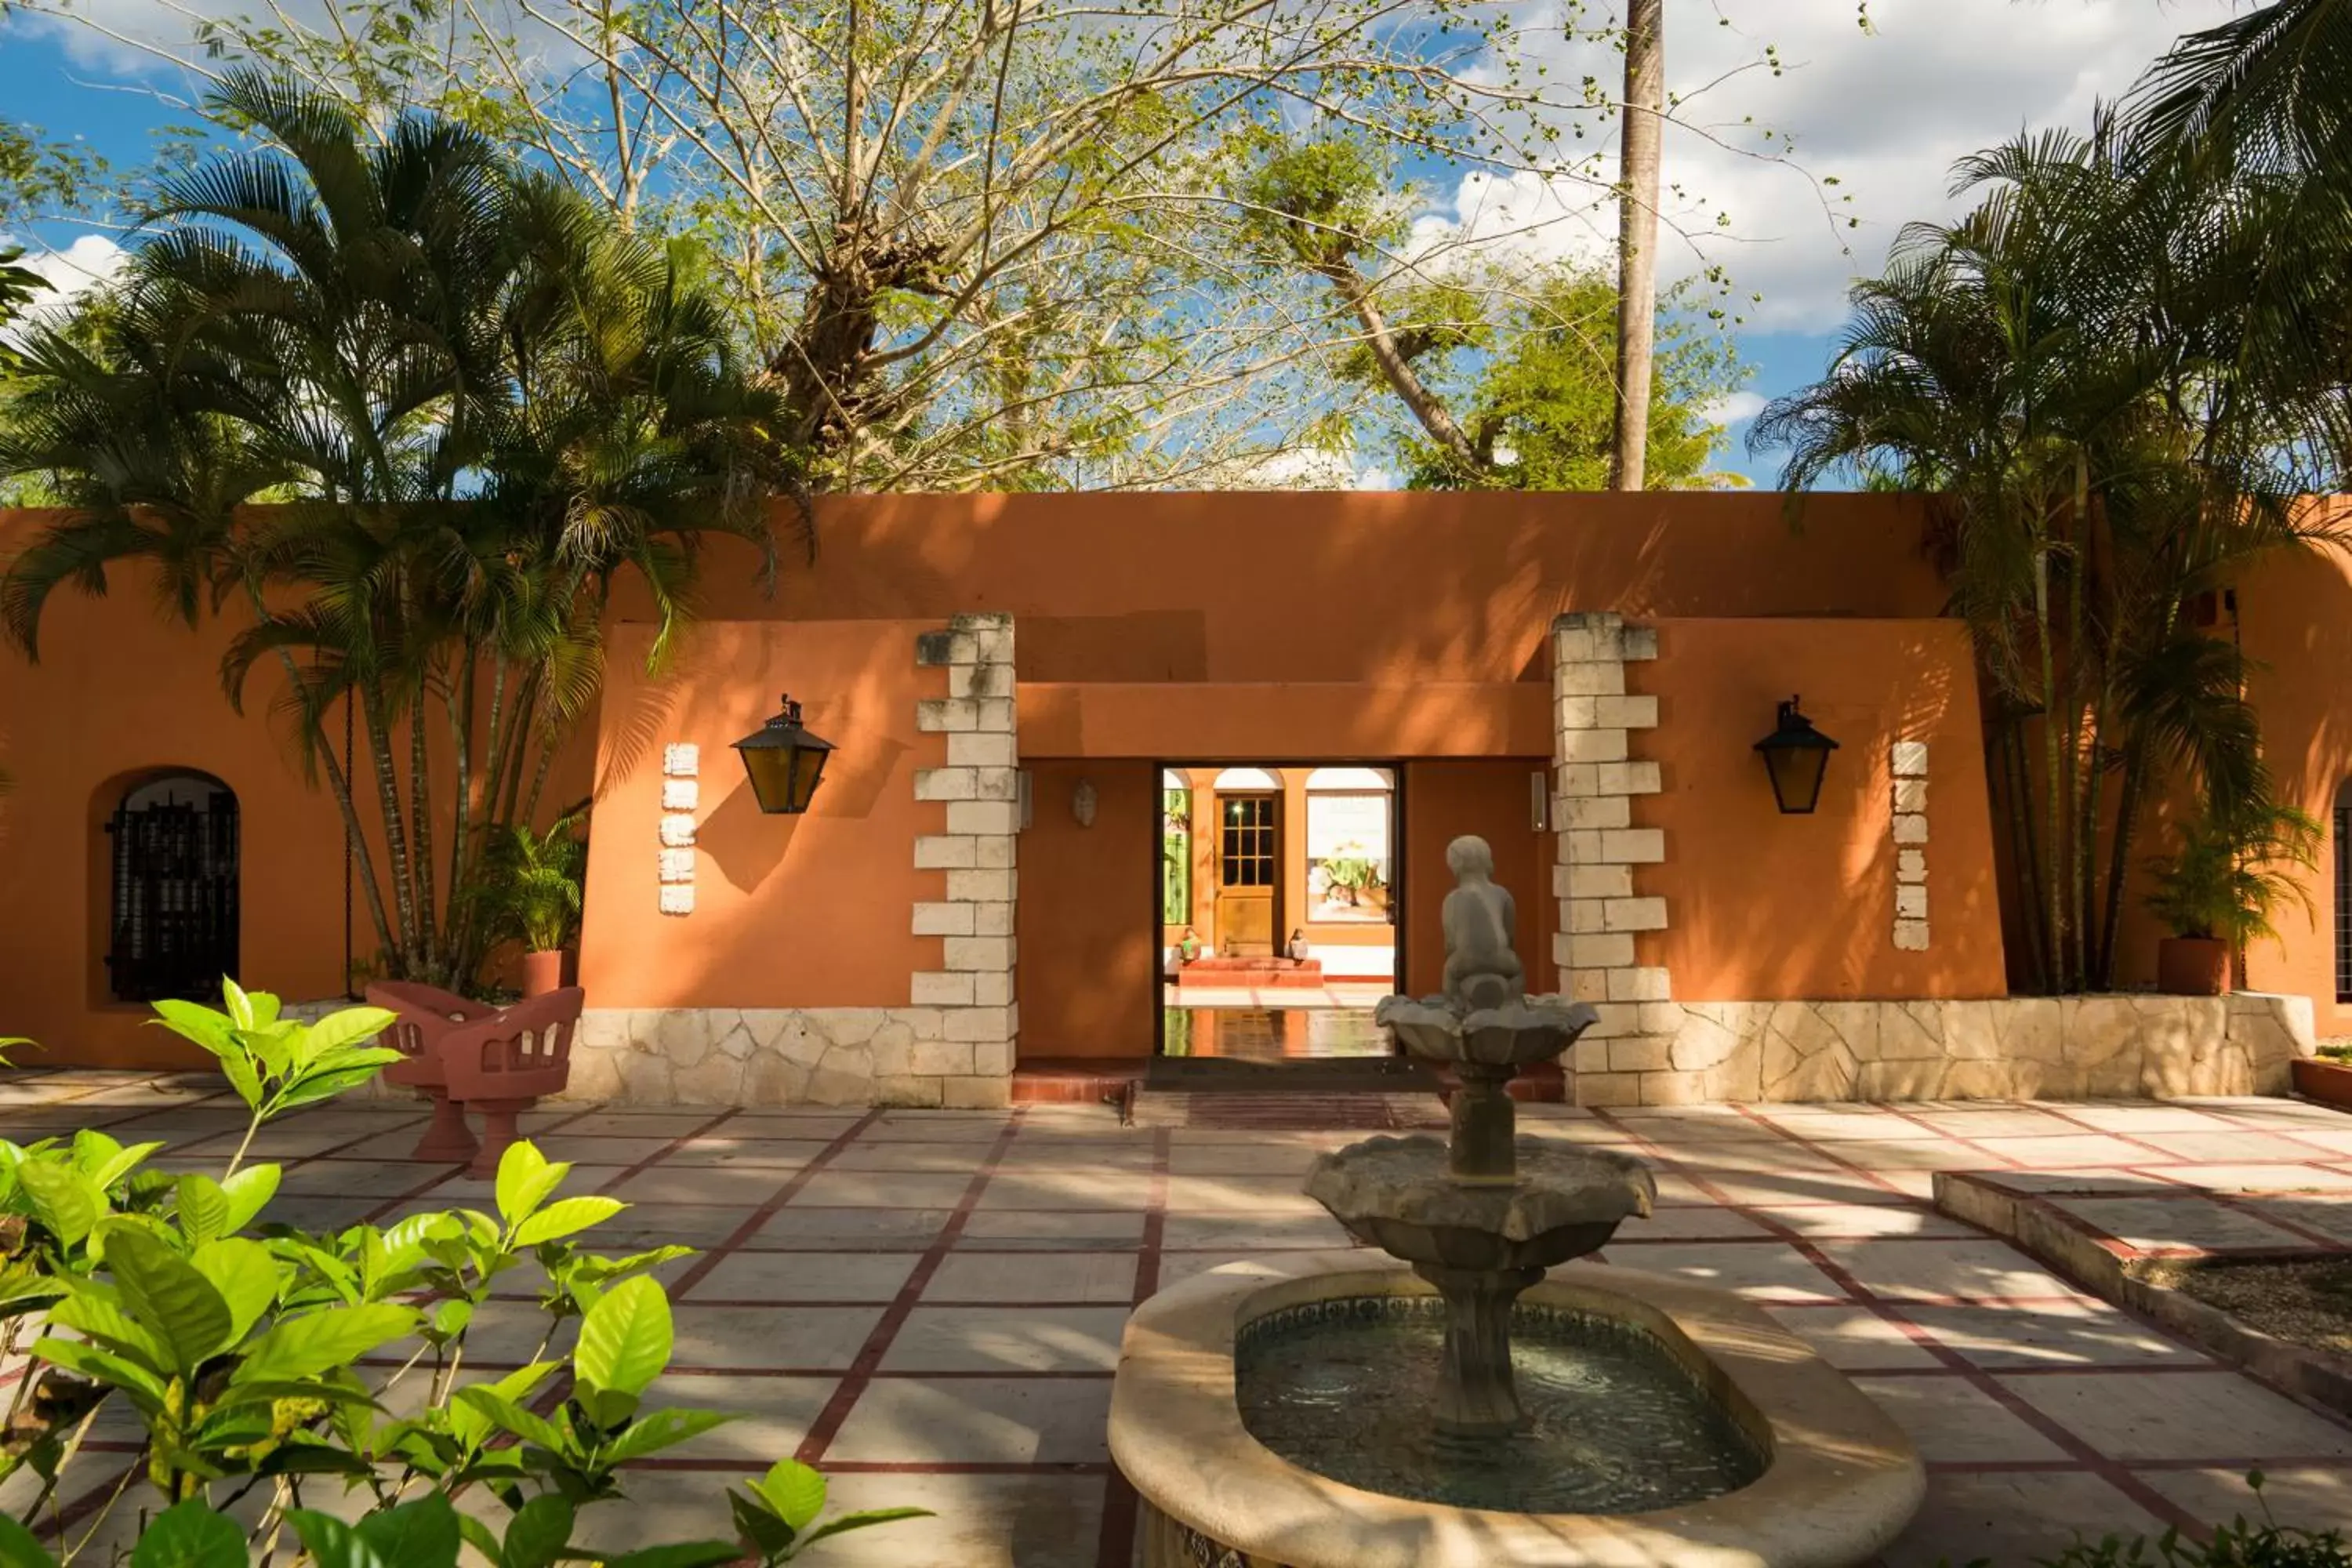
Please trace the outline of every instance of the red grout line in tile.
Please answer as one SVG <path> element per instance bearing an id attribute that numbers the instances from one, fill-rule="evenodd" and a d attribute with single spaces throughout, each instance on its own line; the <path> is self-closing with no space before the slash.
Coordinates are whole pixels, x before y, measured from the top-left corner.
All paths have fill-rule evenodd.
<path id="1" fill-rule="evenodd" d="M 1889 1114 L 1907 1124 L 1920 1128 L 1924 1133 L 1940 1142 L 1955 1143 L 1994 1163 L 1997 1168 L 2023 1169 L 2014 1158 L 1986 1147 L 1978 1140 L 1947 1131 L 1925 1121 L 1923 1116 L 1901 1105 L 1889 1102 L 1884 1108 Z"/>
<path id="2" fill-rule="evenodd" d="M 1903 1314 L 1896 1300 L 1880 1296 L 1818 1247 L 1764 1213 L 1726 1204 L 1757 1222 L 1783 1232 L 1793 1250 L 1858 1302 L 1904 1334 L 1906 1339 L 1959 1373 L 1964 1380 L 2160 1520 L 2194 1534 L 2203 1528 L 2195 1518 L 2131 1474 L 2128 1469 L 2051 1417 Z M 1792 1131 L 1776 1129 L 1801 1146 L 1812 1147 L 1811 1142 Z M 1643 1140 L 1656 1158 L 1676 1163 Z M 1682 1173 L 1704 1190 L 1706 1185 L 1684 1169 Z"/>
<path id="3" fill-rule="evenodd" d="M 2153 1175 L 2156 1179 L 2191 1188 L 2224 1208 L 2310 1241 L 2327 1251 L 2339 1252 L 2347 1249 L 2343 1240 L 2269 1213 L 2242 1201 L 2243 1195 L 2200 1186 L 2170 1173 L 2169 1167 L 2217 1162 L 2191 1162 L 2129 1133 L 2097 1129 L 2062 1110 L 2053 1109 L 2049 1112 L 2068 1123 L 2121 1140 L 2158 1157 L 2158 1164 L 2125 1166 L 2136 1174 Z"/>
<path id="4" fill-rule="evenodd" d="M 798 1169 L 788 1173 L 776 1191 L 757 1207 L 729 1235 L 705 1251 L 668 1287 L 668 1295 L 675 1301 L 712 1271 L 721 1260 L 749 1240 L 803 1188 L 808 1181 L 855 1143 L 860 1135 L 883 1116 L 882 1107 L 866 1110 Z"/>
<path id="5" fill-rule="evenodd" d="M 1160 1289 L 1173 1141 L 1169 1129 L 1151 1129 L 1153 1151 L 1143 1230 L 1138 1258 L 1131 1306 L 1139 1307 Z M 1125 1568 L 1133 1561 L 1141 1500 L 1132 1486 L 1114 1465 L 1108 1475 L 1097 1554 L 1097 1568 Z"/>
<path id="6" fill-rule="evenodd" d="M 953 1248 L 1003 1156 L 1021 1130 L 1027 1113 L 1026 1108 L 1015 1106 L 949 1216 L 866 1339 L 856 1359 L 801 1442 L 796 1457 L 805 1464 L 817 1464 L 837 1434 L 949 1253 Z"/>
<path id="7" fill-rule="evenodd" d="M 732 1107 L 722 1110 L 688 1131 L 671 1140 L 659 1150 L 625 1167 L 594 1190 L 599 1195 L 612 1195 L 614 1187 L 651 1168 L 681 1150 L 693 1141 L 715 1133 L 721 1126 L 740 1114 L 742 1107 Z M 639 1200 L 630 1200 L 632 1206 L 637 1206 Z"/>

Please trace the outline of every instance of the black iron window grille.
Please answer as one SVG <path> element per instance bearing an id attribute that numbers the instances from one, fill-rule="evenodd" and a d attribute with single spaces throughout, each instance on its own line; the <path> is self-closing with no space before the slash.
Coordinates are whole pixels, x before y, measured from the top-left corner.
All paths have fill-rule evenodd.
<path id="1" fill-rule="evenodd" d="M 239 892 L 239 823 L 235 794 L 207 778 L 182 776 L 146 784 L 128 793 L 107 826 L 111 841 L 111 911 L 108 982 L 112 997 L 128 1003 L 183 998 L 217 1003 L 223 976 L 234 976 L 238 967 Z"/>

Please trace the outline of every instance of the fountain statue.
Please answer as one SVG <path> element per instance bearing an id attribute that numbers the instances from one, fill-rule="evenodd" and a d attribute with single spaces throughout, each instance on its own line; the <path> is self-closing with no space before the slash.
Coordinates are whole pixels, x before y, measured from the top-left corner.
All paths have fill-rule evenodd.
<path id="1" fill-rule="evenodd" d="M 1633 1563 L 1713 1568 L 1835 1568 L 1868 1561 L 1900 1531 L 1925 1495 L 1924 1468 L 1902 1430 L 1799 1339 L 1730 1292 L 1589 1259 L 1628 1216 L 1650 1213 L 1655 1187 L 1645 1165 L 1622 1153 L 1549 1138 L 1517 1139 L 1510 1080 L 1527 1064 L 1559 1058 L 1598 1020 L 1591 1005 L 1527 993 L 1511 895 L 1495 882 L 1489 846 L 1467 836 L 1449 845 L 1442 994 L 1384 999 L 1374 1015 L 1409 1054 L 1454 1068 L 1450 1138 L 1375 1136 L 1317 1158 L 1305 1186 L 1364 1247 L 1329 1253 L 1266 1253 L 1182 1280 L 1136 1308 L 1125 1331 L 1108 1426 L 1110 1453 L 1140 1498 L 1138 1568 L 1622 1568 Z"/>
<path id="2" fill-rule="evenodd" d="M 1589 1005 L 1526 995 L 1523 966 L 1512 946 L 1516 912 L 1511 894 L 1492 880 L 1492 853 L 1484 839 L 1464 836 L 1449 844 L 1446 859 L 1458 885 L 1445 898 L 1441 914 L 1446 951 L 1443 994 L 1419 1001 L 1393 995 L 1378 1004 L 1374 1016 L 1412 1056 L 1451 1064 L 1459 1077 L 1449 1139 L 1374 1137 L 1321 1157 L 1311 1171 L 1305 1189 L 1360 1239 L 1405 1261 L 1444 1298 L 1446 1322 L 1433 1419 L 1440 1433 L 1460 1440 L 1507 1436 L 1523 1425 L 1510 1363 L 1510 1322 L 1514 1301 L 1551 1267 L 1601 1248 L 1624 1216 L 1649 1214 L 1655 1186 L 1646 1167 L 1626 1155 L 1517 1138 L 1509 1081 L 1524 1065 L 1559 1058 L 1598 1016 Z"/>

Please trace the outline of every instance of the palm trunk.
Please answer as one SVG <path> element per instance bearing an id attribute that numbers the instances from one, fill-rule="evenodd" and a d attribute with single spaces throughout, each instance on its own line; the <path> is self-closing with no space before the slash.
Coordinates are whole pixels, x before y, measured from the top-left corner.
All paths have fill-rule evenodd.
<path id="1" fill-rule="evenodd" d="M 2000 743 L 2001 791 L 2011 828 L 2014 870 L 2019 894 L 2020 936 L 2031 963 L 2031 981 L 2037 991 L 2050 989 L 2041 899 L 2041 884 L 2033 827 L 2033 797 L 2021 724 L 2013 721 L 2005 725 Z"/>
<path id="2" fill-rule="evenodd" d="M 2140 795 L 2144 786 L 2147 742 L 2136 735 L 2127 744 L 2113 845 L 2109 856 L 2099 960 L 2099 973 L 2102 985 L 2113 986 L 2115 958 L 2128 871 L 2128 858 L 2135 840 Z"/>
<path id="3" fill-rule="evenodd" d="M 447 707 L 454 759 L 456 814 L 447 875 L 449 902 L 447 922 L 452 936 L 461 918 L 461 896 L 467 886 L 471 858 L 471 746 L 478 657 L 470 643 L 459 667 L 460 690 Z"/>
<path id="4" fill-rule="evenodd" d="M 425 693 L 420 689 L 409 715 L 410 744 L 410 807 L 414 821 L 411 868 L 415 883 L 415 902 L 419 913 L 421 950 L 419 955 L 437 983 L 447 984 L 452 980 L 446 969 L 448 955 L 441 940 L 433 869 L 432 801 Z"/>
<path id="5" fill-rule="evenodd" d="M 2053 992 L 2065 990 L 2064 963 L 2066 918 L 2063 884 L 2054 868 L 2062 863 L 2065 796 L 2055 663 L 2049 604 L 2048 553 L 2046 540 L 2035 562 L 2035 616 L 2039 653 L 2049 837 L 2046 847 L 2052 861 L 2053 874 L 2042 879 L 2046 917 L 2043 937 L 2046 976 Z"/>
<path id="6" fill-rule="evenodd" d="M 419 942 L 405 827 L 395 771 L 380 695 L 368 693 L 362 703 L 377 784 L 380 812 L 386 838 L 391 876 L 399 921 L 400 941 L 386 951 L 391 967 L 399 977 L 406 978 Z"/>
<path id="7" fill-rule="evenodd" d="M 2068 585 L 2068 644 L 2066 654 L 2070 732 L 2068 748 L 2070 802 L 2076 805 L 2078 827 L 2065 867 L 2070 898 L 2074 902 L 2070 935 L 2073 948 L 2070 976 L 2076 990 L 2087 986 L 2091 914 L 2087 899 L 2093 881 L 2093 847 L 2097 780 L 2095 766 L 2099 735 L 2097 710 L 2088 711 L 2087 752 L 2085 748 L 2085 709 L 2092 687 L 2091 657 L 2085 623 L 2086 585 L 2091 568 L 2091 542 L 2089 530 L 2087 455 L 2078 443 L 2075 449 L 2075 481 L 2069 518 L 2073 541 Z M 2070 792 L 2080 790 L 2080 801 Z"/>
<path id="8" fill-rule="evenodd" d="M 1656 297 L 1656 239 L 1664 98 L 1664 0 L 1629 0 L 1625 35 L 1624 86 L 1621 132 L 1620 258 L 1616 395 L 1611 488 L 1619 491 L 1644 489 L 1646 442 L 1653 380 Z"/>

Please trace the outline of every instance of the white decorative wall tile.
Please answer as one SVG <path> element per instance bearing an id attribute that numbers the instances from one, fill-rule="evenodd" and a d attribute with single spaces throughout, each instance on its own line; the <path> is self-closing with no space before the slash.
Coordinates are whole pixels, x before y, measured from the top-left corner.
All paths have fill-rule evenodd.
<path id="1" fill-rule="evenodd" d="M 695 842 L 696 826 L 694 817 L 689 813 L 670 813 L 663 816 L 659 829 L 661 841 L 664 846 L 673 847 L 691 847 Z"/>
<path id="2" fill-rule="evenodd" d="M 1929 841 L 1927 784 L 1928 753 L 1926 742 L 1899 740 L 1890 743 L 1890 836 L 1897 847 L 1893 945 L 1900 952 L 1924 952 L 1930 944 L 1925 845 Z"/>
<path id="3" fill-rule="evenodd" d="M 699 805 L 698 783 L 695 778 L 671 777 L 664 779 L 661 804 L 665 811 L 692 812 Z"/>
<path id="4" fill-rule="evenodd" d="M 1927 773 L 1927 746 L 1926 742 L 1897 740 L 1891 748 L 1892 771 L 1896 777 L 1924 777 Z"/>
<path id="5" fill-rule="evenodd" d="M 659 851 L 659 880 L 664 883 L 679 883 L 691 882 L 695 877 L 696 857 L 692 848 L 664 848 Z"/>
<path id="6" fill-rule="evenodd" d="M 689 743 L 668 743 L 664 750 L 663 773 L 669 777 L 692 777 L 698 773 L 698 744 Z"/>
<path id="7" fill-rule="evenodd" d="M 659 909 L 661 913 L 668 915 L 689 915 L 695 908 L 695 888 L 691 882 L 675 884 L 664 884 L 659 890 Z"/>

